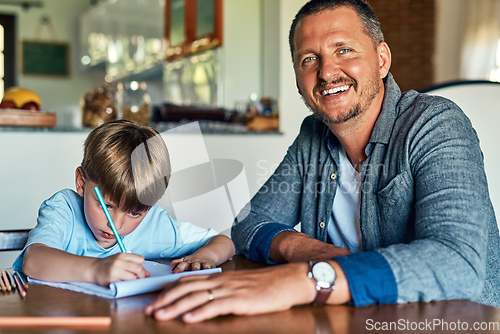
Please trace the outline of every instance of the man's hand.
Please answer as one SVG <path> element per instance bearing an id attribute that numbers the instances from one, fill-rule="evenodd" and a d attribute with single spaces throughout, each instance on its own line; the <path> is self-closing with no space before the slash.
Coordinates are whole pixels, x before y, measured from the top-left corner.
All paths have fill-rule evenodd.
<path id="1" fill-rule="evenodd" d="M 154 316 L 157 320 L 170 320 L 182 315 L 182 320 L 189 323 L 198 322 L 221 315 L 231 314 L 240 315 L 249 315 L 286 310 L 295 305 L 311 303 L 314 299 L 316 294 L 315 285 L 311 279 L 307 277 L 308 263 L 296 263 L 254 270 L 230 271 L 222 274 L 204 275 L 198 275 L 183 277 L 166 290 L 150 305 L 145 310 L 146 315 Z"/>
<path id="2" fill-rule="evenodd" d="M 331 259 L 335 257 L 351 254 L 351 252 L 347 249 L 320 241 L 305 234 L 293 231 L 282 231 L 276 235 L 271 243 L 269 254 L 270 258 L 278 262 L 291 262 L 314 261 L 322 261 Z"/>
<path id="3" fill-rule="evenodd" d="M 150 273 L 143 268 L 142 263 L 144 262 L 144 258 L 140 255 L 128 253 L 120 253 L 104 258 L 96 258 L 93 266 L 92 267 L 94 274 L 94 282 L 100 285 L 106 286 L 113 282 L 149 277 Z"/>

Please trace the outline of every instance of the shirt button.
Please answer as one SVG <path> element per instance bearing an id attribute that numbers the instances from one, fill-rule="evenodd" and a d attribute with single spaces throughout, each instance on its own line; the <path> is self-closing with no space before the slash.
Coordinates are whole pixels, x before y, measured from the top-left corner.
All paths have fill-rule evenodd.
<path id="1" fill-rule="evenodd" d="M 333 175 L 332 173 L 330 177 L 333 181 L 334 180 L 338 177 L 337 176 L 334 172 Z"/>
<path id="2" fill-rule="evenodd" d="M 319 226 L 321 227 L 319 228 L 325 228 L 325 223 L 324 222 L 320 222 Z"/>

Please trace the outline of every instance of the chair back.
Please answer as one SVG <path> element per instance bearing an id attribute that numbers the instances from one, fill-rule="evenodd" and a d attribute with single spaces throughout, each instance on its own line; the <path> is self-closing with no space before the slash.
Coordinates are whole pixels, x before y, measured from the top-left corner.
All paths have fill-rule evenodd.
<path id="1" fill-rule="evenodd" d="M 469 118 L 480 139 L 480 144 L 484 157 L 485 170 L 488 182 L 488 186 L 491 200 L 497 216 L 500 214 L 500 173 L 498 173 L 498 166 L 500 166 L 500 151 L 498 147 L 498 142 L 500 138 L 500 83 L 488 81 L 457 81 L 427 88 L 420 92 L 445 97 L 456 103 L 465 113 Z"/>
<path id="2" fill-rule="evenodd" d="M 0 251 L 7 251 L 22 250 L 27 242 L 28 234 L 30 231 L 30 229 L 23 229 L 21 230 L 0 230 Z"/>

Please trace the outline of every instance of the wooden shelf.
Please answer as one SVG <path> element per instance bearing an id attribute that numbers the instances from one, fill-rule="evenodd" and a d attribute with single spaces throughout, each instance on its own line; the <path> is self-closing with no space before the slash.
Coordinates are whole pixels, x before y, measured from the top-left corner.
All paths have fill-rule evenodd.
<path id="1" fill-rule="evenodd" d="M 57 123 L 57 118 L 55 113 L 26 111 L 14 109 L 0 109 L 0 126 L 40 127 L 55 127 Z"/>

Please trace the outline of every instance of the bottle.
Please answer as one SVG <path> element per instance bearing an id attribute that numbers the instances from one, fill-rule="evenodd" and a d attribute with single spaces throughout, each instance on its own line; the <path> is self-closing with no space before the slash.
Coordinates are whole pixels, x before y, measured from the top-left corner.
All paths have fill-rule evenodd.
<path id="1" fill-rule="evenodd" d="M 114 90 L 108 85 L 102 85 L 91 91 L 86 94 L 85 95 L 81 102 L 82 114 L 82 125 L 85 127 L 96 127 L 103 123 L 113 120 L 117 118 L 117 109 Z"/>
<path id="2" fill-rule="evenodd" d="M 152 115 L 152 109 L 151 98 L 147 90 L 147 86 L 145 82 L 130 81 L 132 82 L 117 85 L 121 96 L 119 97 L 121 108 L 120 118 L 133 121 L 139 124 L 146 125 L 150 123 Z"/>

